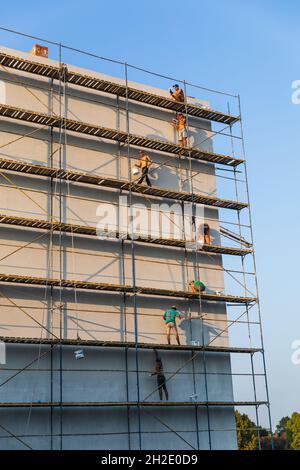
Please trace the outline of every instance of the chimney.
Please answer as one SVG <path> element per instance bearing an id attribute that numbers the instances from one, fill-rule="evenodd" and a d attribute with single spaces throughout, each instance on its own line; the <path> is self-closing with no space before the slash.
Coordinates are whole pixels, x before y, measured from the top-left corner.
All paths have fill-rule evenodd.
<path id="1" fill-rule="evenodd" d="M 37 44 L 35 44 L 29 52 L 29 53 L 34 55 L 36 56 L 45 57 L 43 58 L 48 58 L 48 47 Z"/>

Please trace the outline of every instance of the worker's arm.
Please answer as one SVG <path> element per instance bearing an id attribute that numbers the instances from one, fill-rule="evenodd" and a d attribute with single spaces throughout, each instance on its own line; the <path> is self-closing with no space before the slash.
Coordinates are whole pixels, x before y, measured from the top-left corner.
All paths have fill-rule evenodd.
<path id="1" fill-rule="evenodd" d="M 176 314 L 176 316 L 178 316 L 180 318 L 186 318 L 187 315 L 182 312 L 178 311 Z"/>

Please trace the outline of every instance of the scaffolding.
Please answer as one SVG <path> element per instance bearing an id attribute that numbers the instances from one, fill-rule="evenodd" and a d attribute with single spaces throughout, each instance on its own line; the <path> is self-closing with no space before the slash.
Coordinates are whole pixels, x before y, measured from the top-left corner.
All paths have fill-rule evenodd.
<path id="1" fill-rule="evenodd" d="M 64 63 L 63 52 L 75 51 L 88 56 L 92 55 L 58 43 L 40 40 L 57 48 L 59 59 L 55 65 L 49 65 L 47 60 L 32 60 L 0 51 L 0 69 L 9 75 L 16 71 L 18 81 L 21 73 L 31 77 L 41 77 L 48 80 L 51 104 L 46 113 L 0 103 L 0 116 L 2 120 L 34 126 L 34 130 L 23 134 L 17 140 L 37 132 L 47 131 L 49 135 L 49 157 L 47 165 L 7 158 L 3 153 L 0 158 L 0 175 L 10 184 L 16 186 L 11 179 L 16 174 L 50 181 L 49 202 L 44 219 L 17 216 L 4 213 L 0 214 L 0 227 L 13 227 L 38 232 L 33 241 L 49 236 L 50 242 L 47 277 L 0 273 L 0 285 L 44 287 L 48 303 L 49 322 L 46 327 L 19 305 L 13 305 L 41 327 L 41 337 L 0 336 L 0 341 L 13 345 L 30 345 L 37 348 L 37 357 L 0 384 L 0 388 L 46 356 L 51 356 L 51 400 L 42 402 L 32 401 L 0 402 L 0 408 L 49 408 L 51 415 L 51 448 L 54 448 L 54 438 L 59 437 L 60 449 L 64 448 L 65 433 L 63 428 L 64 408 L 90 408 L 123 407 L 127 410 L 128 430 L 128 448 L 132 447 L 130 434 L 138 436 L 138 448 L 142 450 L 142 413 L 151 413 L 146 409 L 189 407 L 195 410 L 196 447 L 157 415 L 151 414 L 168 432 L 173 433 L 190 448 L 200 449 L 199 433 L 207 431 L 209 448 L 213 448 L 210 414 L 213 408 L 253 407 L 259 448 L 261 425 L 259 410 L 265 409 L 268 429 L 272 429 L 256 272 L 241 114 L 240 97 L 232 95 L 238 106 L 238 115 L 231 115 L 229 103 L 225 113 L 186 100 L 182 104 L 167 97 L 136 88 L 128 80 L 130 70 L 139 69 L 126 63 L 117 62 L 124 69 L 124 78 L 113 81 L 80 73 Z M 97 228 L 86 223 L 82 225 L 64 222 L 64 212 L 70 192 L 70 185 L 89 186 L 128 195 L 131 218 L 134 197 L 179 201 L 182 206 L 182 218 L 184 218 L 185 202 L 226 210 L 236 215 L 236 221 L 224 221 L 225 227 L 221 226 L 220 234 L 229 244 L 198 244 L 196 239 L 188 239 L 183 231 L 181 238 L 142 235 L 132 236 L 134 229 L 132 225 L 127 234 L 116 232 L 114 237 L 122 243 L 122 259 L 123 281 L 118 284 L 64 278 L 65 251 L 64 242 L 70 235 L 73 251 L 75 237 L 97 237 Z M 199 275 L 202 254 L 211 258 L 226 255 L 241 260 L 241 270 L 220 269 L 237 284 L 242 294 L 229 294 L 222 292 L 192 292 L 185 289 L 168 289 L 139 285 L 136 280 L 137 246 L 152 246 L 156 245 L 184 252 L 185 277 L 188 282 L 190 266 Z M 189 322 L 195 319 L 202 324 L 202 335 L 209 315 L 203 312 L 202 302 L 226 305 L 228 309 L 238 307 L 244 310 L 228 320 L 228 324 L 211 340 L 182 345 L 142 342 L 138 328 L 138 319 L 141 314 L 138 304 L 140 297 L 182 299 L 187 305 Z M 64 399 L 63 387 L 65 350 L 74 346 L 88 348 L 125 350 L 127 401 L 69 401 Z M 117 297 L 123 311 L 126 332 L 126 309 L 132 304 L 134 341 L 111 341 L 98 339 L 86 340 L 80 338 L 79 329 L 75 340 L 64 337 L 64 320 L 69 311 L 64 296 L 65 292 L 74 292 L 75 308 L 78 312 L 77 293 L 84 290 L 110 294 Z M 204 150 L 201 146 L 183 147 L 170 141 L 132 134 L 130 128 L 130 102 L 138 103 L 157 110 L 171 111 L 184 114 L 189 128 L 189 118 L 219 124 L 225 124 L 225 128 L 211 132 L 209 139 L 225 135 L 230 141 L 231 155 Z M 152 401 L 156 388 L 145 397 L 141 396 L 140 386 L 141 364 L 140 354 L 142 350 L 167 351 L 183 351 L 189 355 L 177 370 L 170 372 L 167 382 L 171 381 L 187 364 L 191 365 L 194 384 L 194 397 L 189 401 Z M 116 143 L 127 155 L 128 167 L 128 180 L 67 169 L 64 161 L 68 136 L 79 134 Z M 254 400 L 218 401 L 209 398 L 207 359 L 212 354 L 250 356 L 251 376 Z M 122 104 L 126 120 L 125 131 L 117 124 L 115 129 L 68 118 L 67 109 L 68 86 L 116 96 L 118 105 Z M 181 184 L 179 189 L 151 187 L 138 183 L 132 176 L 132 149 L 145 149 L 161 153 L 177 166 Z M 195 173 L 191 167 L 194 160 L 215 166 L 216 177 L 233 181 L 235 200 L 195 192 L 193 184 Z M 218 346 L 213 343 L 234 326 L 244 324 L 248 333 L 248 346 Z M 206 399 L 198 401 L 195 381 L 195 367 L 197 358 L 202 360 Z M 129 400 L 129 349 L 135 355 L 136 400 Z M 132 283 L 126 284 L 125 267 L 125 250 L 130 247 Z M 53 245 L 58 244 L 59 259 L 59 278 L 53 276 Z M 16 435 L 0 423 L 10 437 L 28 446 L 25 434 Z M 60 390 L 59 401 L 55 399 L 53 375 L 59 371 Z M 137 412 L 137 431 L 131 429 L 130 411 L 133 407 Z M 199 408 L 206 411 L 207 427 L 201 428 L 198 417 Z M 254 347 L 251 328 L 255 324 L 259 329 L 259 345 Z M 257 379 L 260 375 L 264 380 L 264 399 L 259 398 Z M 55 408 L 60 412 L 60 428 L 58 433 L 54 428 Z M 186 96 L 188 87 L 202 88 L 177 79 L 183 88 Z M 184 180 L 182 164 L 183 160 L 189 163 L 188 177 Z M 198 301 L 198 316 L 191 313 L 191 301 Z M 235 156 L 235 139 L 241 143 L 241 157 Z M 59 328 L 54 330 L 53 311 L 59 314 Z M 256 355 L 262 359 L 262 372 L 256 372 Z M 58 111 L 54 112 L 53 93 L 58 95 L 59 102 Z M 246 202 L 240 202 L 239 189 L 242 181 Z M 254 279 L 255 292 L 248 286 L 249 273 Z M 54 203 L 59 202 L 59 217 L 54 217 Z M 248 273 L 247 258 L 252 260 L 253 269 Z M 54 359 L 55 350 L 59 352 L 58 369 Z M 238 126 L 239 136 L 233 135 L 233 126 Z M 59 300 L 57 308 L 53 296 L 57 291 Z M 189 192 L 183 189 L 185 180 L 189 182 Z M 11 252 L 14 253 L 31 244 L 30 242 Z M 58 151 L 58 163 L 54 164 L 54 156 Z M 18 186 L 23 195 L 29 197 L 24 189 Z M 1 297 L 13 302 L 0 291 Z M 99 56 L 99 60 L 113 61 Z M 53 149 L 58 140 L 58 150 Z M 152 74 L 164 79 L 164 75 Z M 243 235 L 246 227 L 248 236 Z M 58 243 L 53 238 L 58 235 Z M 235 274 L 241 275 L 241 281 Z"/>

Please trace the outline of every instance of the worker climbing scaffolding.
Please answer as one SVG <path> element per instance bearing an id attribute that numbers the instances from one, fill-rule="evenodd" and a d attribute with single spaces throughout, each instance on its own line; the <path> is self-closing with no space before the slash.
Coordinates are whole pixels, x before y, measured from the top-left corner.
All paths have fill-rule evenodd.
<path id="1" fill-rule="evenodd" d="M 211 245 L 211 237 L 210 226 L 206 223 L 205 223 L 199 226 L 198 233 L 197 241 L 203 243 L 201 244 Z"/>
<path id="2" fill-rule="evenodd" d="M 169 398 L 168 391 L 166 385 L 166 379 L 163 370 L 163 364 L 161 359 L 158 355 L 157 351 L 155 349 L 154 351 L 156 358 L 155 364 L 155 368 L 154 372 L 153 372 L 149 375 L 152 376 L 156 375 L 157 379 L 157 383 L 160 400 L 163 400 L 163 392 L 165 395 L 166 400 L 170 399 Z"/>

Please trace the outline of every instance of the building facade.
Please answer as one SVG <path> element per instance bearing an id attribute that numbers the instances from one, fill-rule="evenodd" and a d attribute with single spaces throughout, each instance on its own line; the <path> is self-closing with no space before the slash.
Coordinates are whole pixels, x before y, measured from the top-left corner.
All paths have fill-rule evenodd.
<path id="1" fill-rule="evenodd" d="M 252 356 L 256 351 L 250 345 L 235 347 L 230 343 L 227 304 L 248 309 L 257 299 L 244 288 L 229 293 L 224 278 L 224 257 L 246 257 L 252 250 L 251 244 L 245 245 L 242 235 L 233 235 L 228 247 L 223 243 L 220 211 L 239 213 L 247 207 L 247 202 L 218 197 L 216 167 L 223 167 L 233 171 L 243 163 L 243 159 L 214 152 L 212 121 L 230 125 L 240 120 L 226 113 L 214 113 L 206 102 L 187 97 L 187 103 L 182 105 L 170 100 L 168 91 L 115 78 L 45 58 L 2 47 L 0 76 L 1 220 L 0 292 L 1 312 L 0 336 L 6 345 L 6 362 L 1 369 L 1 449 L 235 449 L 237 445 L 234 412 L 234 405 L 258 406 L 259 398 L 250 394 L 239 403 L 233 392 L 231 357 L 234 353 Z M 174 335 L 168 346 L 163 314 L 174 305 L 184 316 L 177 321 L 181 346 L 177 346 Z M 153 162 L 150 172 L 151 187 L 139 183 L 133 169 L 138 162 L 143 149 Z M 178 111 L 187 118 L 188 147 L 180 149 L 173 123 Z M 160 400 L 155 369 L 157 355 L 162 361 L 169 399 Z M 207 288 L 200 295 L 192 292 L 189 283 L 200 278 Z M 205 222 L 210 227 L 211 245 L 202 243 L 201 230 Z"/>

